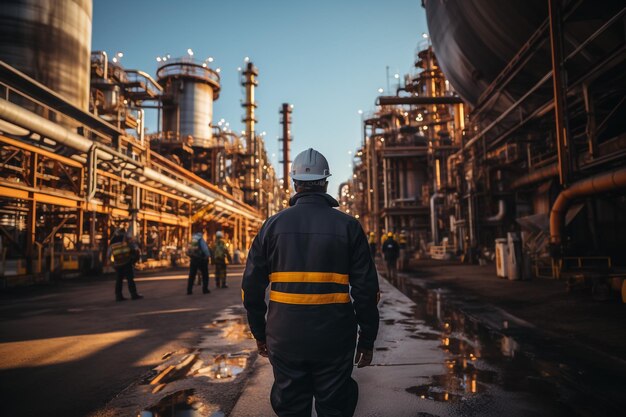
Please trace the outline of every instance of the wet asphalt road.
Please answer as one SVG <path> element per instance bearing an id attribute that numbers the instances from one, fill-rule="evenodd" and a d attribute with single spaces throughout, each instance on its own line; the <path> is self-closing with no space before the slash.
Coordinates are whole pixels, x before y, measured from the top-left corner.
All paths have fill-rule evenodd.
<path id="1" fill-rule="evenodd" d="M 134 301 L 114 302 L 113 279 L 74 282 L 70 281 L 45 287 L 21 289 L 0 295 L 0 416 L 84 416 L 99 408 L 161 361 L 163 354 L 184 349 L 197 344 L 203 333 L 203 328 L 222 310 L 231 305 L 240 303 L 240 278 L 231 278 L 231 288 L 215 290 L 211 281 L 212 294 L 203 295 L 196 285 L 193 296 L 186 296 L 185 270 L 143 274 L 137 278 L 138 290 L 146 299 Z M 232 266 L 228 272 L 240 277 L 243 267 Z"/>
<path id="2" fill-rule="evenodd" d="M 356 414 L 360 417 L 497 416 L 587 416 L 622 415 L 625 375 L 584 359 L 582 352 L 570 352 L 563 342 L 540 335 L 531 325 L 476 300 L 464 304 L 462 295 L 427 286 L 407 274 L 392 284 L 382 279 L 381 328 L 375 348 L 374 366 L 355 370 L 354 375 L 360 386 L 360 398 Z M 186 296 L 184 270 L 146 274 L 138 279 L 139 291 L 147 297 L 137 301 L 113 302 L 113 280 L 70 282 L 45 288 L 32 288 L 2 295 L 0 310 L 0 416 L 41 416 L 127 415 L 144 388 L 137 381 L 155 377 L 154 366 L 164 366 L 164 355 L 171 352 L 182 361 L 186 352 L 207 350 L 207 330 L 216 325 L 214 320 L 240 304 L 239 284 L 242 266 L 229 269 L 231 288 L 201 295 L 198 286 L 193 296 Z M 272 380 L 270 368 L 263 358 L 257 363 L 253 354 L 248 362 L 255 371 L 231 415 L 237 417 L 268 417 L 273 415 L 267 397 Z M 197 374 L 169 384 L 155 399 L 174 393 Z M 238 390 L 220 404 L 222 410 L 230 410 L 236 399 Z M 187 408 L 180 408 L 189 415 L 225 415 L 200 411 L 216 409 L 204 407 L 192 412 Z M 248 377 L 249 370 L 236 377 L 242 380 Z"/>

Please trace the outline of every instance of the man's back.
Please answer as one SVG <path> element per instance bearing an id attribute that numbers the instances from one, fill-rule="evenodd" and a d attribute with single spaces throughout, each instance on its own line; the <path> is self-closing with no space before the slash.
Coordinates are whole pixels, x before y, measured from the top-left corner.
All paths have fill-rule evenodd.
<path id="1" fill-rule="evenodd" d="M 294 206 L 268 219 L 256 240 L 251 251 L 254 257 L 260 250 L 267 261 L 266 270 L 271 282 L 270 303 L 267 321 L 267 340 L 268 348 L 299 359 L 312 359 L 323 358 L 353 349 L 356 341 L 357 320 L 354 312 L 366 304 L 368 308 L 362 308 L 360 313 L 371 326 L 364 322 L 366 337 L 374 341 L 376 329 L 371 328 L 378 320 L 375 300 L 357 300 L 354 307 L 350 301 L 349 286 L 362 297 L 366 294 L 376 294 L 378 284 L 367 241 L 359 223 L 351 217 L 331 207 L 337 203 L 332 198 L 324 194 L 306 194 L 299 196 Z M 246 280 L 259 278 L 248 267 L 244 279 L 244 290 L 247 291 Z M 253 330 L 262 324 L 251 323 Z"/>
<path id="2" fill-rule="evenodd" d="M 271 403 L 276 414 L 281 417 L 310 416 L 314 397 L 318 417 L 352 417 L 358 400 L 358 385 L 352 378 L 353 360 L 361 367 L 370 365 L 373 355 L 373 347 L 378 328 L 378 279 L 367 240 L 359 223 L 353 218 L 332 208 L 339 206 L 337 201 L 326 194 L 330 172 L 327 160 L 321 153 L 311 148 L 298 154 L 291 165 L 290 174 L 296 193 L 290 200 L 290 208 L 268 219 L 255 238 L 249 252 L 242 284 L 242 295 L 252 333 L 256 340 L 259 354 L 270 358 L 275 378 L 271 393 Z M 265 290 L 271 282 L 269 310 L 266 323 Z M 357 343 L 357 324 L 360 329 Z"/>

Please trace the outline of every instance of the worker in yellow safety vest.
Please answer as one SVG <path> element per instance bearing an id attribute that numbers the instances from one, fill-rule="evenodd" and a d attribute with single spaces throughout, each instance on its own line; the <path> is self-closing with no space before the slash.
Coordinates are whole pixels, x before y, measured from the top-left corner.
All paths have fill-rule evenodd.
<path id="1" fill-rule="evenodd" d="M 379 289 L 376 271 L 365 234 L 360 224 L 355 218 L 335 209 L 337 201 L 326 193 L 330 172 L 325 156 L 309 148 L 294 159 L 290 173 L 296 193 L 290 200 L 290 207 L 267 219 L 251 245 L 242 282 L 242 294 L 251 330 L 261 356 L 269 356 L 275 378 L 270 397 L 273 409 L 279 417 L 311 416 L 313 397 L 318 417 L 353 416 L 358 397 L 358 385 L 352 378 L 353 360 L 359 368 L 369 365 L 372 359 L 374 342 L 377 336 L 379 316 L 377 305 Z M 265 300 L 265 292 L 268 285 L 272 287 L 269 296 L 269 312 Z"/>
<path id="2" fill-rule="evenodd" d="M 376 241 L 376 237 L 374 232 L 370 232 L 368 238 L 368 242 L 372 258 L 375 258 L 376 254 L 377 245 Z"/>
<path id="3" fill-rule="evenodd" d="M 134 265 L 139 259 L 140 255 L 140 251 L 138 246 L 131 236 L 127 235 L 125 228 L 118 228 L 115 232 L 109 244 L 107 256 L 112 263 L 117 274 L 115 288 L 115 293 L 116 301 L 123 301 L 127 299 L 123 297 L 122 289 L 124 277 L 126 278 L 130 295 L 133 300 L 140 299 L 144 297 L 138 293 L 136 287 L 134 280 Z"/>

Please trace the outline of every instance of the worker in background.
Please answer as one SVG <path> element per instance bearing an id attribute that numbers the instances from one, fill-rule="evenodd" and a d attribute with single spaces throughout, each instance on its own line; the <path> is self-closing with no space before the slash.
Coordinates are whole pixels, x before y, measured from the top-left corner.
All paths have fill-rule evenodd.
<path id="1" fill-rule="evenodd" d="M 394 238 L 392 232 L 388 232 L 387 237 L 382 246 L 382 250 L 384 258 L 386 262 L 387 270 L 387 279 L 395 279 L 397 276 L 397 266 L 396 266 L 400 251 L 399 246 L 397 242 Z"/>
<path id="2" fill-rule="evenodd" d="M 219 230 L 216 234 L 216 240 L 213 249 L 213 262 L 215 265 L 215 270 L 216 288 L 229 288 L 226 283 L 227 271 L 227 262 L 232 264 L 232 260 L 226 244 L 223 239 L 223 232 Z"/>
<path id="3" fill-rule="evenodd" d="M 160 237 L 156 226 L 152 226 L 146 240 L 147 252 L 147 258 L 159 259 L 158 257 L 160 246 Z"/>
<path id="4" fill-rule="evenodd" d="M 408 267 L 408 258 L 407 243 L 408 239 L 406 230 L 401 230 L 398 238 L 399 252 L 399 269 L 404 272 Z"/>
<path id="5" fill-rule="evenodd" d="M 368 242 L 370 250 L 370 253 L 373 259 L 375 259 L 376 253 L 376 248 L 377 246 L 375 233 L 374 232 L 370 232 L 368 238 Z"/>
<path id="6" fill-rule="evenodd" d="M 359 368 L 370 365 L 373 355 L 373 346 L 377 335 L 379 316 L 377 305 L 379 291 L 377 275 L 366 236 L 357 220 L 336 209 L 338 202 L 326 193 L 330 172 L 325 156 L 309 148 L 297 156 L 293 162 L 290 173 L 296 193 L 289 201 L 290 207 L 267 219 L 250 247 L 242 284 L 242 295 L 250 327 L 261 356 L 268 356 L 274 371 L 274 381 L 270 398 L 273 409 L 279 417 L 296 416 L 311 416 L 313 397 L 318 417 L 353 416 L 358 397 L 358 385 L 351 377 L 354 361 Z M 266 321 L 265 290 L 270 283 L 269 309 Z"/>
<path id="7" fill-rule="evenodd" d="M 115 292 L 116 301 L 123 301 L 127 299 L 123 297 L 123 280 L 126 278 L 131 299 L 135 300 L 143 298 L 137 291 L 134 279 L 134 264 L 140 259 L 140 251 L 138 246 L 131 235 L 127 235 L 125 228 L 118 228 L 115 232 L 109 244 L 107 258 L 112 262 L 117 275 L 116 277 Z"/>
<path id="8" fill-rule="evenodd" d="M 236 248 L 233 253 L 233 263 L 236 264 L 241 264 L 242 260 L 241 261 L 242 254 L 240 249 L 238 248 Z"/>
<path id="9" fill-rule="evenodd" d="M 202 291 L 204 295 L 210 293 L 209 284 L 209 279 L 208 262 L 210 255 L 210 251 L 206 242 L 203 236 L 203 228 L 199 225 L 194 225 L 194 232 L 188 246 L 187 254 L 190 258 L 190 266 L 187 287 L 187 294 L 190 295 L 193 293 L 193 286 L 194 280 L 198 271 L 202 274 Z"/>

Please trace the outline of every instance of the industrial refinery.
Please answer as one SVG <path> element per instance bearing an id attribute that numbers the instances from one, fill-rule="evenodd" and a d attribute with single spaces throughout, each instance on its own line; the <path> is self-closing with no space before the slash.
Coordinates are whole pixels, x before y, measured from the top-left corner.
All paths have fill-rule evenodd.
<path id="1" fill-rule="evenodd" d="M 152 231 L 161 237 L 160 251 L 152 258 L 144 258 L 139 267 L 165 266 L 177 261 L 190 236 L 192 223 L 204 223 L 211 234 L 223 229 L 234 248 L 247 248 L 263 220 L 285 206 L 287 193 L 268 158 L 262 136 L 255 131 L 255 92 L 259 70 L 249 61 L 241 74 L 241 84 L 245 91 L 241 108 L 246 131 L 241 136 L 212 122 L 213 104 L 220 96 L 220 74 L 204 62 L 196 62 L 192 56 L 164 59 L 154 75 L 120 66 L 117 58 L 102 51 L 90 51 L 88 41 L 91 37 L 91 1 L 73 2 L 69 0 L 52 12 L 65 23 L 64 27 L 51 29 L 38 19 L 48 19 L 48 9 L 27 15 L 19 6 L 2 12 L 20 27 L 5 27 L 4 39 L 11 43 L 0 48 L 2 97 L 1 201 L 2 266 L 4 285 L 8 286 L 65 276 L 101 271 L 111 233 L 118 227 L 129 228 L 143 247 Z M 159 131 L 148 133 L 144 123 L 146 109 L 158 109 Z M 37 39 L 44 43 L 13 43 L 16 29 L 25 40 Z M 289 104 L 282 110 L 285 132 L 289 132 Z M 289 162 L 287 133 L 284 161 Z"/>
<path id="2" fill-rule="evenodd" d="M 4 416 L 173 417 L 372 416 L 591 417 L 624 415 L 626 399 L 626 6 L 619 0 L 413 0 L 318 2 L 181 2 L 62 0 L 1 0 L 0 5 L 0 414 Z M 397 56 L 402 54 L 409 70 L 402 71 Z"/>
<path id="3" fill-rule="evenodd" d="M 424 1 L 430 31 L 416 51 L 414 72 L 405 76 L 395 95 L 377 97 L 376 110 L 364 116 L 362 146 L 356 150 L 353 176 L 339 188 L 343 210 L 358 217 L 365 230 L 374 232 L 379 239 L 388 232 L 405 235 L 408 258 L 460 259 L 467 263 L 496 262 L 498 276 L 513 279 L 566 278 L 572 287 L 599 275 L 618 292 L 626 270 L 626 228 L 624 191 L 626 176 L 624 108 L 625 64 L 624 57 L 623 6 L 617 2 L 604 2 L 600 8 L 587 2 L 550 2 L 550 14 L 543 1 L 523 3 L 513 14 L 506 3 L 489 2 L 490 28 L 479 26 L 472 20 L 477 13 L 474 2 L 450 2 Z M 496 50 L 491 41 L 495 38 L 503 40 Z"/>

